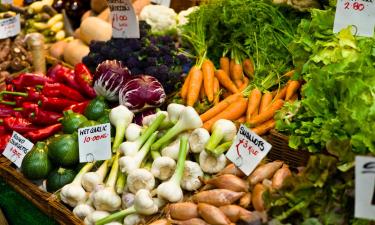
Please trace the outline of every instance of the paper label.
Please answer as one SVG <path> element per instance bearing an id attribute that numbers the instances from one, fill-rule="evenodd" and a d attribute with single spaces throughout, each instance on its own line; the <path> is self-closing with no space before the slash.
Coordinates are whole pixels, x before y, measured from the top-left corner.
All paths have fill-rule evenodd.
<path id="1" fill-rule="evenodd" d="M 152 3 L 165 6 L 168 7 L 170 7 L 171 1 L 172 0 L 151 0 Z"/>
<path id="2" fill-rule="evenodd" d="M 13 0 L 0 0 L 0 4 L 13 4 Z"/>
<path id="3" fill-rule="evenodd" d="M 354 30 L 353 32 L 355 35 L 373 37 L 374 33 L 375 21 L 375 0 L 337 0 L 336 12 L 335 16 L 334 27 L 333 32 L 337 33 L 341 30 L 346 28 L 349 26 L 353 26 Z"/>
<path id="4" fill-rule="evenodd" d="M 238 132 L 235 140 L 225 156 L 238 167 L 248 176 L 256 167 L 264 157 L 265 157 L 272 147 L 272 145 L 267 142 L 259 136 L 243 125 L 241 125 Z"/>
<path id="5" fill-rule="evenodd" d="M 355 169 L 355 217 L 360 218 L 366 219 L 375 220 L 375 157 L 356 156 Z"/>
<path id="6" fill-rule="evenodd" d="M 4 19 L 0 19 L 0 39 L 4 39 L 10 37 L 15 36 L 20 33 L 21 28 L 20 21 L 20 16 L 18 13 L 16 16 Z"/>
<path id="7" fill-rule="evenodd" d="M 108 0 L 108 5 L 109 5 L 112 23 L 112 37 L 117 38 L 140 38 L 140 34 L 138 21 L 134 9 L 130 0 Z"/>
<path id="8" fill-rule="evenodd" d="M 25 155 L 31 150 L 34 145 L 34 144 L 20 134 L 14 131 L 11 138 L 5 148 L 2 154 L 11 161 L 19 168 L 21 167 L 22 161 Z"/>
<path id="9" fill-rule="evenodd" d="M 105 160 L 110 158 L 112 154 L 111 153 L 111 135 L 110 131 L 111 127 L 109 122 L 105 124 L 102 124 L 94 126 L 78 129 L 79 152 L 79 156 L 80 162 L 91 162 L 99 160 Z"/>

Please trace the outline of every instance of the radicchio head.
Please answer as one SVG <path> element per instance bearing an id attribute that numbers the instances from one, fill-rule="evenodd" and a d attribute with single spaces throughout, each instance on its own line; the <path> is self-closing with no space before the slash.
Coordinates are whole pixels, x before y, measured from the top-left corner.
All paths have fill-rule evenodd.
<path id="1" fill-rule="evenodd" d="M 144 110 L 148 108 L 152 108 L 160 106 L 166 99 L 166 95 L 164 89 L 159 81 L 155 78 L 151 76 L 146 75 L 142 75 L 134 78 L 130 80 L 120 89 L 119 96 L 119 103 L 129 108 L 133 112 L 139 112 Z"/>
<path id="2" fill-rule="evenodd" d="M 109 101 L 116 101 L 120 98 L 118 98 L 120 88 L 131 78 L 130 72 L 127 67 L 124 67 L 120 61 L 114 60 L 107 60 L 98 65 L 94 77 L 94 88 L 97 94 L 105 97 Z"/>

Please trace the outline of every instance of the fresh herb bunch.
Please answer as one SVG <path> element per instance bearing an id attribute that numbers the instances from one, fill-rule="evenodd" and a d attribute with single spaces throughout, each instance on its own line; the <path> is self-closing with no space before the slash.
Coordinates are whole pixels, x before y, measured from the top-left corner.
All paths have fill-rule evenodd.
<path id="1" fill-rule="evenodd" d="M 274 225 L 290 224 L 313 225 L 345 225 L 349 224 L 362 225 L 368 225 L 372 223 L 368 220 L 356 219 L 353 218 L 354 212 L 354 169 L 344 172 L 339 171 L 336 167 L 337 159 L 331 156 L 321 154 L 317 154 L 310 157 L 309 161 L 305 169 L 299 174 L 286 178 L 283 184 L 283 188 L 275 192 L 266 192 L 264 196 L 268 209 L 267 214 L 274 219 L 268 223 Z"/>
<path id="2" fill-rule="evenodd" d="M 297 36 L 290 46 L 294 62 L 306 82 L 302 89 L 302 100 L 293 104 L 288 104 L 276 117 L 277 121 L 276 125 L 277 129 L 290 135 L 289 144 L 292 148 L 306 148 L 311 152 L 319 152 L 323 149 L 336 156 L 343 163 L 341 169 L 344 170 L 354 159 L 354 154 L 346 154 L 346 148 L 357 154 L 365 154 L 370 153 L 375 154 L 375 138 L 373 134 L 375 121 L 375 42 L 375 38 L 356 37 L 351 34 L 351 28 L 343 29 L 339 34 L 333 34 L 332 30 L 334 18 L 334 12 L 330 10 L 312 10 L 312 16 L 310 20 L 303 20 L 299 26 Z M 334 146 L 341 146 L 345 148 L 338 148 Z"/>
<path id="3" fill-rule="evenodd" d="M 144 74 L 153 76 L 161 82 L 167 94 L 169 94 L 177 90 L 178 86 L 181 82 L 183 74 L 187 72 L 191 64 L 191 60 L 180 52 L 172 36 L 160 36 L 152 35 L 150 31 L 150 26 L 143 21 L 140 21 L 140 39 L 116 39 L 114 38 L 106 42 L 94 41 L 90 43 L 90 53 L 85 57 L 83 59 L 84 64 L 93 72 L 95 71 L 97 65 L 103 61 L 108 59 L 110 60 L 114 59 L 119 60 L 130 70 L 132 75 L 137 75 Z"/>

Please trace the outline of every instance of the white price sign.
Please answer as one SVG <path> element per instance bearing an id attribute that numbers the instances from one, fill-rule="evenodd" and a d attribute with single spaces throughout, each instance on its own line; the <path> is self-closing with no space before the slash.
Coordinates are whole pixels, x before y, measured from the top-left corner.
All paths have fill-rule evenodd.
<path id="1" fill-rule="evenodd" d="M 131 0 L 108 0 L 108 5 L 109 5 L 112 23 L 112 37 L 117 38 L 140 38 L 140 34 L 138 21 L 132 4 Z"/>
<path id="2" fill-rule="evenodd" d="M 13 0 L 0 0 L 0 3 L 3 4 L 13 4 Z"/>
<path id="3" fill-rule="evenodd" d="M 10 37 L 15 36 L 20 33 L 21 28 L 20 21 L 20 16 L 18 13 L 16 16 L 4 19 L 0 19 L 0 39 L 4 39 Z"/>
<path id="4" fill-rule="evenodd" d="M 170 7 L 171 1 L 172 0 L 151 0 L 152 3 L 165 6 L 168 7 Z"/>
<path id="5" fill-rule="evenodd" d="M 273 146 L 267 142 L 259 136 L 243 125 L 241 125 L 238 132 L 235 140 L 225 156 L 238 167 L 248 176 L 256 167 L 260 162 L 268 153 Z"/>
<path id="6" fill-rule="evenodd" d="M 22 163 L 22 161 L 25 156 L 32 148 L 34 146 L 32 142 L 31 142 L 20 134 L 14 131 L 10 140 L 9 141 L 2 154 L 11 161 L 18 167 L 20 168 Z"/>
<path id="7" fill-rule="evenodd" d="M 375 157 L 357 156 L 355 164 L 355 217 L 360 218 L 375 220 Z"/>
<path id="8" fill-rule="evenodd" d="M 111 127 L 109 123 L 105 123 L 107 124 L 102 124 L 94 126 L 78 129 L 79 152 L 79 156 L 80 162 L 91 162 L 99 160 L 105 160 L 111 158 L 111 135 L 110 131 Z"/>
<path id="9" fill-rule="evenodd" d="M 341 30 L 346 28 L 349 26 L 354 26 L 354 31 L 356 35 L 363 36 L 373 37 L 374 33 L 375 21 L 375 4 L 374 0 L 337 0 L 336 11 L 333 32 L 337 33 Z"/>

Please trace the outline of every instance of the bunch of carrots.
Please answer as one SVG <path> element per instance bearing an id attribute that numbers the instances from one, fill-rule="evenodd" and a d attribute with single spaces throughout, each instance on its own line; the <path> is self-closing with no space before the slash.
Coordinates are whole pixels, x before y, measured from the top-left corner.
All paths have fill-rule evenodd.
<path id="1" fill-rule="evenodd" d="M 239 123 L 246 123 L 257 135 L 262 135 L 274 128 L 275 124 L 274 115 L 283 106 L 285 101 L 295 101 L 298 97 L 298 90 L 301 85 L 300 81 L 291 79 L 282 87 L 272 92 L 266 91 L 263 94 L 259 88 L 255 87 L 250 92 L 246 91 L 250 82 L 249 78 L 254 78 L 254 67 L 251 59 L 246 59 L 241 63 L 234 59 L 230 60 L 227 56 L 220 58 L 220 69 L 216 70 L 214 64 L 208 59 L 204 60 L 201 67 L 197 66 L 192 67 L 182 87 L 180 94 L 189 106 L 193 106 L 198 100 L 206 97 L 214 105 L 200 116 L 204 123 L 203 127 L 210 131 L 214 123 L 220 119 L 226 119 L 236 121 Z M 225 98 L 220 101 L 220 91 L 225 89 Z M 283 75 L 291 78 L 295 71 L 291 71 Z"/>

